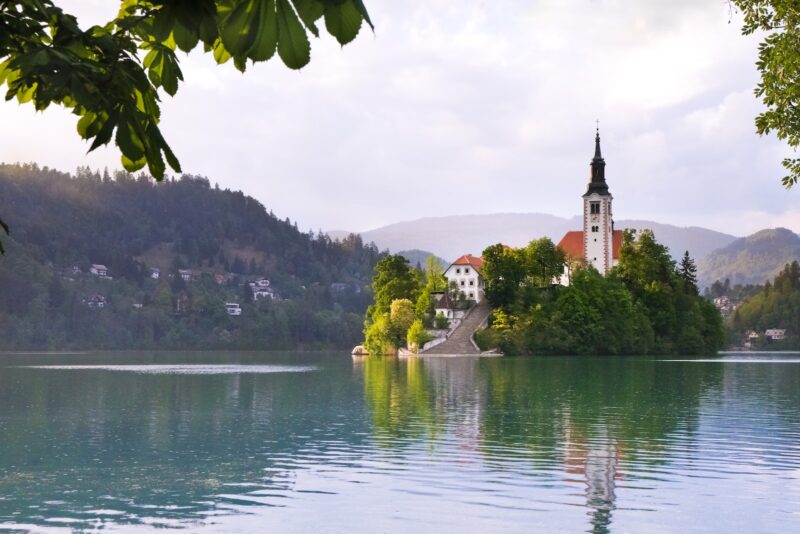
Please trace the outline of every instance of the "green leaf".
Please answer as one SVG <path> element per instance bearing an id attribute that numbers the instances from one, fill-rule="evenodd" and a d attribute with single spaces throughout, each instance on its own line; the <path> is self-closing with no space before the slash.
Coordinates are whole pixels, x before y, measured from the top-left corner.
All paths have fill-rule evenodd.
<path id="1" fill-rule="evenodd" d="M 260 4 L 260 0 L 241 0 L 225 19 L 222 24 L 220 36 L 225 47 L 232 56 L 238 56 L 243 55 L 254 45 L 258 31 L 258 4 Z"/>
<path id="2" fill-rule="evenodd" d="M 362 0 L 352 0 L 354 5 L 359 12 L 363 19 L 369 24 L 370 28 L 374 30 L 374 26 L 371 20 L 367 10 Z"/>
<path id="3" fill-rule="evenodd" d="M 316 25 L 316 21 L 324 15 L 324 4 L 319 0 L 293 0 L 293 3 L 299 17 L 306 27 L 315 37 L 319 37 L 319 31 Z"/>
<path id="4" fill-rule="evenodd" d="M 215 42 L 213 46 L 213 54 L 215 61 L 219 64 L 223 64 L 229 60 L 232 56 L 226 49 L 220 38 L 218 38 Z"/>
<path id="5" fill-rule="evenodd" d="M 180 21 L 177 21 L 173 29 L 173 37 L 178 47 L 185 52 L 190 52 L 197 44 L 200 36 L 196 30 L 192 30 L 183 25 Z"/>
<path id="6" fill-rule="evenodd" d="M 335 36 L 342 46 L 352 41 L 357 35 L 360 29 L 362 22 L 362 16 L 351 0 L 349 0 L 337 6 L 329 6 L 325 12 L 325 22 L 327 30 L 331 35 Z"/>
<path id="7" fill-rule="evenodd" d="M 253 45 L 247 53 L 248 57 L 255 61 L 266 61 L 273 57 L 277 46 L 278 38 L 278 23 L 275 4 L 275 0 L 261 0 L 259 8 L 258 27 L 258 33 Z"/>
<path id="8" fill-rule="evenodd" d="M 137 161 L 144 156 L 144 145 L 142 140 L 137 133 L 132 123 L 126 120 L 122 120 L 117 129 L 116 142 L 123 154 L 133 161 Z"/>
<path id="9" fill-rule="evenodd" d="M 123 154 L 121 157 L 121 162 L 124 168 L 129 172 L 134 172 L 143 168 L 146 163 L 146 159 L 143 157 L 137 160 L 132 160 Z"/>
<path id="10" fill-rule="evenodd" d="M 105 145 L 109 143 L 112 137 L 114 129 L 116 125 L 116 120 L 107 119 L 95 137 L 94 141 L 87 152 L 91 152 L 97 148 L 101 146 Z"/>
<path id="11" fill-rule="evenodd" d="M 87 112 L 77 123 L 77 130 L 82 139 L 87 139 L 90 137 L 89 132 L 89 128 L 96 119 L 97 115 L 91 112 Z"/>
<path id="12" fill-rule="evenodd" d="M 36 91 L 37 84 L 33 83 L 31 86 L 27 86 L 22 88 L 21 90 L 17 92 L 17 99 L 19 103 L 26 103 L 30 101 L 33 97 Z"/>
<path id="13" fill-rule="evenodd" d="M 306 32 L 293 11 L 287 0 L 277 0 L 278 38 L 278 53 L 286 66 L 293 69 L 299 69 L 306 65 L 310 60 L 310 44 Z"/>

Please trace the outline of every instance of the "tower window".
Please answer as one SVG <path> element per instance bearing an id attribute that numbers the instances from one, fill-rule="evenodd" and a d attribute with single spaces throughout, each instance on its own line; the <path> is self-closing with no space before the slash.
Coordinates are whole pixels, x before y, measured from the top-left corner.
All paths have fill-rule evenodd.
<path id="1" fill-rule="evenodd" d="M 590 205 L 590 214 L 600 214 L 600 203 L 598 202 L 591 202 Z"/>
<path id="2" fill-rule="evenodd" d="M 591 227 L 591 232 L 595 232 L 593 233 L 599 232 L 599 226 L 595 226 L 597 225 Z"/>

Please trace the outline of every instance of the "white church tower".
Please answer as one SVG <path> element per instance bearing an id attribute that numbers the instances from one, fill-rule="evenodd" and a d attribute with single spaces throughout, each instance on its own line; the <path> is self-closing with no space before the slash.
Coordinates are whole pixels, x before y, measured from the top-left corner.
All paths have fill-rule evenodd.
<path id="1" fill-rule="evenodd" d="M 591 163 L 590 179 L 587 190 L 583 197 L 583 257 L 587 263 L 592 265 L 600 273 L 604 275 L 617 263 L 614 252 L 614 225 L 612 211 L 612 197 L 605 179 L 605 162 L 601 155 L 599 129 L 598 128 L 595 140 L 595 153 Z"/>

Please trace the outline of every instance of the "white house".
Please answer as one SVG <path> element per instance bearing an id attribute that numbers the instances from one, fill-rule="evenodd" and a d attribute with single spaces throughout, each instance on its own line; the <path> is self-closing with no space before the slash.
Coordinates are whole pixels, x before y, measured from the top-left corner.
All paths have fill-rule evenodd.
<path id="1" fill-rule="evenodd" d="M 273 299 L 275 298 L 274 289 L 270 287 L 270 281 L 265 278 L 260 278 L 256 280 L 249 282 L 249 286 L 252 292 L 254 300 L 264 299 L 266 298 Z"/>
<path id="2" fill-rule="evenodd" d="M 618 263 L 619 251 L 622 243 L 623 231 L 614 229 L 612 206 L 612 197 L 605 179 L 605 162 L 601 154 L 599 129 L 595 139 L 595 153 L 590 165 L 590 180 L 586 192 L 583 196 L 583 230 L 567 232 L 558 244 L 570 260 L 584 262 L 592 266 L 604 275 Z M 564 285 L 569 285 L 569 265 L 560 281 Z"/>
<path id="3" fill-rule="evenodd" d="M 108 277 L 108 270 L 106 266 L 101 264 L 92 264 L 89 270 L 91 274 L 101 277 Z"/>
<path id="4" fill-rule="evenodd" d="M 231 316 L 240 316 L 242 312 L 240 305 L 237 303 L 228 302 L 230 303 L 225 303 L 226 313 Z"/>
<path id="5" fill-rule="evenodd" d="M 106 303 L 106 298 L 100 293 L 85 297 L 82 299 L 82 303 L 88 307 L 92 309 L 101 309 L 105 307 Z"/>
<path id="6" fill-rule="evenodd" d="M 484 297 L 485 283 L 480 271 L 485 263 L 481 257 L 476 257 L 470 254 L 465 254 L 454 261 L 445 271 L 444 276 L 448 281 L 448 285 L 454 281 L 458 287 L 466 295 L 467 299 L 477 303 L 482 301 Z"/>
<path id="7" fill-rule="evenodd" d="M 178 273 L 183 281 L 188 282 L 192 281 L 192 271 L 187 269 L 179 269 Z"/>
<path id="8" fill-rule="evenodd" d="M 450 298 L 447 292 L 438 292 L 430 294 L 435 301 L 434 308 L 434 315 L 438 315 L 440 314 L 450 320 L 454 320 L 462 319 L 466 314 L 467 310 L 458 308 L 455 303 L 451 302 Z"/>
<path id="9" fill-rule="evenodd" d="M 772 329 L 767 329 L 764 335 L 769 338 L 773 340 L 782 340 L 786 338 L 786 329 L 780 329 L 774 328 Z"/>
<path id="10" fill-rule="evenodd" d="M 156 280 L 160 278 L 160 269 L 158 268 L 151 268 L 150 271 L 150 276 L 152 279 L 156 279 Z"/>

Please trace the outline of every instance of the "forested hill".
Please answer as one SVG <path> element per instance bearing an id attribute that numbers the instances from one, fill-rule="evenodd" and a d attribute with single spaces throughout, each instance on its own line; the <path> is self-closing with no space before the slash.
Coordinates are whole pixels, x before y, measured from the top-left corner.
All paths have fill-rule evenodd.
<path id="1" fill-rule="evenodd" d="M 0 258 L 0 348 L 270 348 L 348 346 L 360 340 L 360 318 L 371 299 L 369 285 L 375 263 L 381 257 L 374 245 L 365 245 L 357 235 L 333 241 L 327 236 L 300 232 L 289 220 L 280 220 L 257 201 L 241 193 L 212 187 L 207 179 L 188 176 L 158 184 L 144 176 L 117 173 L 113 176 L 81 169 L 73 175 L 31 165 L 0 165 L 0 213 L 11 228 L 11 236 L 1 236 L 8 252 Z M 254 299 L 248 282 L 261 278 L 269 279 L 272 298 Z M 243 309 L 241 316 L 228 316 L 224 303 L 237 301 Z M 108 279 L 90 273 L 92 263 L 108 267 Z M 102 309 L 88 305 L 97 294 L 106 299 Z M 159 280 L 151 276 L 154 267 L 160 270 Z"/>

